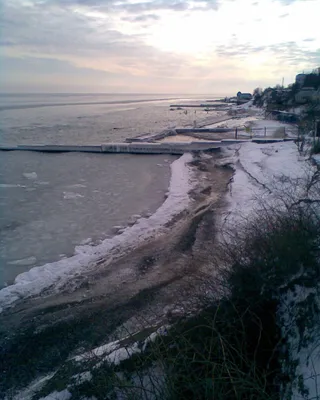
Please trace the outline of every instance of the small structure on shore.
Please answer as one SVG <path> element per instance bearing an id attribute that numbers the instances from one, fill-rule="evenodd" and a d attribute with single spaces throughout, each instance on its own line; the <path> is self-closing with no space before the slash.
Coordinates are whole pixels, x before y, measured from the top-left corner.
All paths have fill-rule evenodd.
<path id="1" fill-rule="evenodd" d="M 237 94 L 237 102 L 238 104 L 242 104 L 247 102 L 251 100 L 252 98 L 252 94 L 250 93 L 243 93 L 239 91 Z"/>
<path id="2" fill-rule="evenodd" d="M 275 119 L 282 122 L 291 123 L 298 123 L 300 119 L 300 116 L 294 113 L 291 113 L 286 111 L 276 110 L 272 110 L 271 113 L 272 119 Z"/>

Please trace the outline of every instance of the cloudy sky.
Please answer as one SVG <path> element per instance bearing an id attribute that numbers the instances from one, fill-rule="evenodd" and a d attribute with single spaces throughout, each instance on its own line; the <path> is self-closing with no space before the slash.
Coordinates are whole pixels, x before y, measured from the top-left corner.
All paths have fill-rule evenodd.
<path id="1" fill-rule="evenodd" d="M 191 93 L 232 94 L 237 90 L 250 91 L 257 86 L 263 87 L 280 83 L 283 77 L 286 83 L 292 82 L 296 73 L 320 66 L 320 31 L 319 26 L 320 0 L 0 0 L 0 92 L 115 92 L 148 93 Z"/>

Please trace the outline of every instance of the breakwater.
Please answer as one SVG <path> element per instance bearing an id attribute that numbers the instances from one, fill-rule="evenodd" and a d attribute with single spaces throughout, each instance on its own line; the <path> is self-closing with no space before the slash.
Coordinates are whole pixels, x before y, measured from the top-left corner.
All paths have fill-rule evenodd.
<path id="1" fill-rule="evenodd" d="M 164 154 L 181 155 L 186 152 L 195 151 L 219 151 L 220 147 L 214 142 L 194 142 L 181 143 L 141 143 L 143 142 L 135 143 L 110 143 L 98 145 L 87 146 L 65 145 L 28 145 L 6 146 L 0 146 L 0 151 L 32 151 L 53 153 L 70 152 L 80 152 L 103 153 L 121 153 L 144 154 Z"/>

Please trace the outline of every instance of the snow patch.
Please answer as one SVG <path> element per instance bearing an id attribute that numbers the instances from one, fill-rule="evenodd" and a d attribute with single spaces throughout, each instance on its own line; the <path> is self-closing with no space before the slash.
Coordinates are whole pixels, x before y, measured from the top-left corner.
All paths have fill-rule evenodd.
<path id="1" fill-rule="evenodd" d="M 316 303 L 312 310 L 315 310 L 320 307 L 320 287 L 310 288 L 295 285 L 294 291 L 288 291 L 281 301 L 281 306 L 279 312 L 280 317 L 283 328 L 283 334 L 287 339 L 287 345 L 289 350 L 290 362 L 297 362 L 295 373 L 296 378 L 289 386 L 292 390 L 291 400 L 299 400 L 303 398 L 310 400 L 315 399 L 319 399 L 320 389 L 320 325 L 316 310 L 314 315 L 310 315 L 310 309 L 303 303 L 307 301 L 308 296 L 312 296 Z M 299 312 L 301 316 L 301 310 L 305 315 L 305 319 L 306 323 L 301 334 L 301 326 L 298 326 Z M 301 393 L 301 381 L 303 384 L 303 389 L 307 390 L 308 395 L 304 397 Z"/>
<path id="2" fill-rule="evenodd" d="M 12 400 L 32 400 L 33 396 L 42 389 L 42 388 L 46 383 L 48 381 L 55 375 L 55 372 L 35 380 L 26 388 L 14 396 Z"/>
<path id="3" fill-rule="evenodd" d="M 75 357 L 74 360 L 78 362 L 90 359 L 94 357 L 100 357 L 107 353 L 109 354 L 113 352 L 119 348 L 120 346 L 120 342 L 118 339 L 117 341 L 111 342 L 105 345 L 96 348 L 91 351 Z"/>
<path id="4" fill-rule="evenodd" d="M 253 130 L 254 136 L 264 136 L 264 131 L 262 130 L 266 127 L 266 133 L 268 137 L 273 136 L 277 133 L 279 134 L 282 138 L 285 132 L 286 136 L 293 137 L 297 137 L 298 131 L 296 126 L 291 124 L 287 124 L 276 120 L 271 120 L 259 119 L 261 120 L 257 120 L 252 123 L 252 128 L 255 129 L 262 129 L 260 132 L 254 131 Z"/>
<path id="5" fill-rule="evenodd" d="M 72 396 L 70 392 L 66 389 L 64 390 L 59 392 L 55 391 L 45 397 L 40 398 L 39 400 L 69 400 Z"/>
<path id="6" fill-rule="evenodd" d="M 92 242 L 92 238 L 88 238 L 83 240 L 80 242 L 80 245 L 85 245 L 93 243 Z"/>
<path id="7" fill-rule="evenodd" d="M 225 219 L 232 223 L 236 223 L 248 216 L 257 205 L 257 199 L 267 201 L 271 201 L 270 190 L 273 191 L 276 177 L 285 176 L 291 179 L 302 179 L 312 173 L 312 167 L 306 163 L 306 159 L 300 156 L 298 152 L 297 147 L 294 142 L 284 142 L 269 144 L 258 144 L 249 142 L 238 145 L 232 145 L 227 148 L 234 153 L 229 157 L 228 162 L 232 162 L 236 170 L 233 176 L 232 181 L 229 187 L 229 193 L 227 197 L 229 205 L 227 210 Z M 286 186 L 284 181 L 278 190 L 283 190 Z"/>
<path id="8" fill-rule="evenodd" d="M 229 187 L 228 201 L 229 205 L 222 222 L 231 228 L 242 222 L 261 206 L 273 204 L 281 193 L 292 194 L 293 199 L 306 196 L 302 192 L 304 184 L 299 186 L 299 182 L 309 179 L 316 169 L 307 159 L 299 154 L 297 147 L 292 141 L 270 144 L 262 144 L 248 143 L 230 146 L 225 151 L 231 151 L 228 158 L 222 159 L 221 163 L 232 163 L 236 169 Z M 304 384 L 309 393 L 307 397 L 303 397 L 299 391 L 299 382 L 291 382 L 294 390 L 290 400 L 299 400 L 303 398 L 318 399 L 320 391 L 320 336 L 319 321 L 306 327 L 301 339 L 299 332 L 299 328 L 296 321 L 299 311 L 307 312 L 301 307 L 312 289 L 315 293 L 316 288 L 295 287 L 295 293 L 290 292 L 281 300 L 282 305 L 279 311 L 282 327 L 287 330 L 290 325 L 290 331 L 285 331 L 284 336 L 288 338 L 290 357 L 293 361 L 297 361 L 296 375 L 301 377 Z M 318 288 L 317 298 L 318 306 L 320 306 L 319 295 L 320 289 Z M 312 198 L 312 193 L 307 194 Z M 281 203 L 275 203 L 281 207 Z M 313 318 L 318 318 L 316 314 Z"/>
<path id="9" fill-rule="evenodd" d="M 13 261 L 10 261 L 7 263 L 11 265 L 26 266 L 35 264 L 37 260 L 36 257 L 32 256 L 24 259 L 15 260 Z"/>
<path id="10" fill-rule="evenodd" d="M 320 166 L 320 154 L 315 154 L 317 155 L 313 155 L 312 157 L 316 164 Z"/>
<path id="11" fill-rule="evenodd" d="M 138 343 L 134 343 L 132 346 L 128 347 L 123 347 L 116 350 L 105 357 L 104 360 L 111 364 L 118 365 L 120 364 L 120 362 L 131 357 L 134 354 L 141 352 L 141 348 L 140 348 Z"/>
<path id="12" fill-rule="evenodd" d="M 26 186 L 18 184 L 0 184 L 0 188 L 26 188 Z"/>
<path id="13" fill-rule="evenodd" d="M 51 183 L 47 181 L 37 181 L 36 184 L 41 185 L 48 185 Z"/>
<path id="14" fill-rule="evenodd" d="M 110 364 L 118 365 L 122 361 L 129 358 L 134 354 L 145 351 L 147 345 L 155 340 L 158 336 L 162 336 L 167 335 L 167 326 L 162 326 L 148 336 L 144 341 L 140 342 L 135 342 L 129 346 L 128 345 L 124 346 L 122 345 L 123 341 L 130 339 L 130 336 L 121 339 L 96 348 L 91 351 L 85 353 L 81 355 L 74 357 L 75 362 L 80 362 L 92 360 L 97 360 L 96 368 L 103 362 L 106 361 Z"/>
<path id="15" fill-rule="evenodd" d="M 79 198 L 83 198 L 84 196 L 78 193 L 70 192 L 63 192 L 63 198 L 67 200 L 75 199 Z"/>
<path id="16" fill-rule="evenodd" d="M 28 173 L 23 173 L 23 175 L 26 179 L 33 180 L 37 179 L 38 177 L 36 172 L 26 172 Z"/>
<path id="17" fill-rule="evenodd" d="M 71 188 L 86 188 L 86 185 L 82 184 L 74 184 L 69 186 Z"/>
<path id="18" fill-rule="evenodd" d="M 238 118 L 234 118 L 230 117 L 230 119 L 222 122 L 218 122 L 210 125 L 207 125 L 203 128 L 215 128 L 219 127 L 224 128 L 231 128 L 242 127 L 250 122 L 256 121 L 262 117 L 256 116 L 244 116 L 246 117 Z"/>
<path id="19" fill-rule="evenodd" d="M 85 371 L 87 372 L 84 372 L 77 374 L 72 377 L 72 379 L 74 379 L 78 385 L 84 382 L 89 381 L 92 379 L 92 375 L 90 371 Z"/>
<path id="20" fill-rule="evenodd" d="M 53 291 L 60 291 L 76 275 L 83 273 L 94 267 L 96 262 L 102 259 L 110 260 L 114 257 L 118 257 L 124 251 L 130 251 L 140 243 L 144 241 L 150 240 L 156 236 L 168 232 L 170 228 L 166 228 L 165 224 L 171 220 L 174 216 L 180 213 L 187 208 L 192 200 L 189 196 L 188 192 L 197 185 L 197 181 L 192 173 L 192 169 L 188 164 L 192 159 L 192 155 L 187 153 L 171 164 L 171 177 L 168 197 L 165 201 L 151 217 L 147 218 L 141 218 L 134 226 L 125 228 L 123 233 L 110 239 L 106 239 L 100 244 L 96 246 L 83 245 L 75 247 L 75 255 L 69 258 L 46 264 L 42 266 L 34 268 L 17 276 L 13 285 L 7 287 L 0 290 L 0 312 L 11 304 L 20 299 L 38 295 L 44 290 L 51 286 Z"/>

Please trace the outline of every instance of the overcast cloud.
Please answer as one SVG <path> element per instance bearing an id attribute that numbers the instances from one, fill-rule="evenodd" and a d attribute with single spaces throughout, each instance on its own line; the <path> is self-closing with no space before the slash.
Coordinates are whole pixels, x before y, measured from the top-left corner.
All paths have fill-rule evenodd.
<path id="1" fill-rule="evenodd" d="M 320 34 L 317 28 L 317 17 L 320 13 L 320 0 L 261 0 L 257 3 L 250 0 L 155 0 L 143 1 L 95 0 L 2 0 L 0 22 L 0 52 L 2 71 L 0 78 L 0 91 L 86 91 L 167 92 L 202 93 L 206 92 L 233 93 L 235 89 L 252 90 L 253 85 L 265 86 L 279 81 L 279 73 L 288 81 L 294 78 L 295 73 L 320 66 Z"/>

